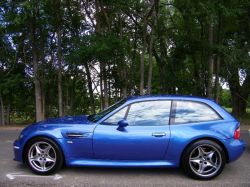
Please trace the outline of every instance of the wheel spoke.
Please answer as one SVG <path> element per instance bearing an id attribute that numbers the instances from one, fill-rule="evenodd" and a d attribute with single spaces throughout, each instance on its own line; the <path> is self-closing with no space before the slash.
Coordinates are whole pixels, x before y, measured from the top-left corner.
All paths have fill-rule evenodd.
<path id="1" fill-rule="evenodd" d="M 207 166 L 211 167 L 215 169 L 218 169 L 218 165 L 217 164 L 210 161 L 208 161 L 207 164 Z"/>
<path id="2" fill-rule="evenodd" d="M 197 158 L 191 158 L 190 162 L 197 163 L 195 164 L 200 164 L 201 159 Z"/>
<path id="3" fill-rule="evenodd" d="M 217 172 L 220 168 L 221 162 L 221 158 L 220 153 L 214 146 L 207 144 L 203 145 L 200 145 L 195 148 L 191 153 L 189 160 L 190 166 L 191 168 L 197 175 L 202 176 L 207 176 L 212 175 L 212 174 Z"/>
<path id="4" fill-rule="evenodd" d="M 41 148 L 40 148 L 38 143 L 36 144 L 35 145 L 36 154 L 41 154 L 42 151 Z"/>
<path id="5" fill-rule="evenodd" d="M 29 154 L 29 157 L 28 157 L 30 165 L 37 171 L 42 172 L 48 171 L 52 168 L 53 168 L 56 163 L 56 153 L 54 149 L 49 143 L 40 141 L 42 142 L 37 142 L 31 146 L 31 147 L 28 154 Z"/>
<path id="6" fill-rule="evenodd" d="M 219 160 L 217 156 L 216 155 L 216 150 L 212 150 L 214 151 L 211 151 L 207 157 L 208 159 L 207 158 L 208 162 L 208 165 L 214 168 L 215 169 L 219 168 L 218 167 Z"/>
<path id="7" fill-rule="evenodd" d="M 48 145 L 45 149 L 43 149 L 44 154 L 48 154 L 52 147 L 50 146 L 52 145 Z"/>
<path id="8" fill-rule="evenodd" d="M 46 170 L 46 166 L 45 168 L 46 164 L 46 161 L 43 159 L 41 159 L 39 163 L 40 163 L 41 170 Z"/>
<path id="9" fill-rule="evenodd" d="M 39 163 L 40 159 L 39 161 L 40 157 L 41 156 L 36 155 L 35 156 L 31 156 L 30 160 L 31 162 L 36 161 L 38 161 Z"/>
<path id="10" fill-rule="evenodd" d="M 199 169 L 197 170 L 200 174 L 204 173 L 204 171 L 206 167 L 206 166 L 203 162 L 199 164 Z"/>
<path id="11" fill-rule="evenodd" d="M 46 162 L 56 162 L 56 159 L 51 157 L 51 156 L 48 155 L 46 159 Z"/>
<path id="12" fill-rule="evenodd" d="M 198 156 L 197 157 L 203 156 L 204 155 L 204 151 L 203 151 L 202 147 L 199 146 L 197 149 L 198 151 Z"/>

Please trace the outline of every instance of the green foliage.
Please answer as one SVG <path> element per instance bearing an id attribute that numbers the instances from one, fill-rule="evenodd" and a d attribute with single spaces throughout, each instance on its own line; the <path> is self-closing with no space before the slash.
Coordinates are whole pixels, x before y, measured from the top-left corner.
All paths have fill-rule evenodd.
<path id="1" fill-rule="evenodd" d="M 232 102 L 231 95 L 229 90 L 223 89 L 220 97 L 219 102 L 220 105 L 225 107 L 227 108 L 231 108 L 232 106 Z"/>
<path id="2" fill-rule="evenodd" d="M 214 57 L 214 75 L 218 56 L 221 56 L 220 75 L 221 80 L 230 83 L 230 90 L 220 90 L 219 104 L 231 108 L 234 102 L 231 98 L 231 93 L 235 92 L 249 99 L 250 87 L 245 78 L 250 75 L 249 50 L 250 37 L 249 26 L 249 1 L 235 0 L 224 1 L 216 0 L 212 1 L 186 0 L 159 1 L 152 9 L 150 1 L 114 0 L 103 1 L 103 6 L 97 1 L 36 1 L 3 0 L 0 5 L 0 89 L 3 93 L 3 100 L 5 107 L 11 99 L 11 115 L 23 121 L 34 120 L 35 112 L 35 102 L 34 71 L 30 27 L 30 23 L 34 20 L 37 51 L 38 51 L 38 73 L 36 77 L 40 81 L 45 100 L 44 108 L 45 112 L 45 118 L 56 117 L 58 113 L 58 66 L 57 62 L 58 50 L 58 43 L 57 28 L 60 23 L 62 30 L 62 78 L 64 107 L 65 115 L 84 114 L 90 113 L 90 98 L 85 66 L 89 67 L 94 91 L 96 110 L 99 111 L 103 102 L 102 94 L 103 90 L 100 90 L 100 80 L 104 78 L 100 71 L 100 65 L 104 66 L 110 104 L 123 97 L 122 90 L 126 88 L 128 95 L 138 95 L 140 84 L 140 69 L 141 53 L 143 45 L 143 27 L 147 20 L 145 67 L 144 66 L 145 83 L 148 79 L 149 49 L 149 42 L 152 25 L 152 16 L 148 10 L 155 11 L 155 29 L 153 50 L 152 89 L 152 94 L 159 94 L 164 93 L 206 96 L 207 81 L 210 74 L 208 66 L 210 52 Z M 213 43 L 209 42 L 209 22 L 213 22 Z"/>

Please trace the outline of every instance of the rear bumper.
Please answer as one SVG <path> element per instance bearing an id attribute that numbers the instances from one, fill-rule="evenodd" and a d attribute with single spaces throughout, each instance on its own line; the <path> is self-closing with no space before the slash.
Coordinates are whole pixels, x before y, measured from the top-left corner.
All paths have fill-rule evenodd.
<path id="1" fill-rule="evenodd" d="M 229 163 L 234 161 L 241 157 L 242 154 L 244 153 L 246 145 L 244 141 L 240 139 L 241 140 L 229 139 L 227 141 L 226 139 L 224 146 L 225 144 L 228 151 L 229 157 Z"/>

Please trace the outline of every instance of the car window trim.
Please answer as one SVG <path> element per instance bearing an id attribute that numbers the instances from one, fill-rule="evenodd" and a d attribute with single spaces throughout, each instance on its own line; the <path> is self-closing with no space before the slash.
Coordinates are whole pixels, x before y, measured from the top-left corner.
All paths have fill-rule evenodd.
<path id="1" fill-rule="evenodd" d="M 177 101 L 176 103 L 175 100 L 172 100 L 171 103 L 170 115 L 169 120 L 169 125 L 174 124 L 175 124 L 175 120 L 176 110 Z"/>
<path id="2" fill-rule="evenodd" d="M 206 103 L 198 101 L 188 100 L 172 100 L 171 116 L 170 120 L 170 125 L 188 124 L 196 123 L 205 122 L 210 122 L 223 120 L 223 117 L 212 107 Z M 203 120 L 199 121 L 187 122 L 175 122 L 176 110 L 177 102 L 179 101 L 190 102 L 195 103 L 199 103 L 205 105 L 209 108 L 215 112 L 220 119 L 214 120 Z"/>
<path id="3" fill-rule="evenodd" d="M 130 103 L 119 110 L 118 110 L 113 114 L 104 120 L 100 123 L 98 124 L 100 125 L 104 125 L 115 126 L 119 124 L 114 125 L 110 124 L 106 123 L 108 124 L 105 124 L 105 121 L 114 115 L 118 112 L 126 107 L 127 107 L 127 111 L 126 111 L 124 119 L 127 119 L 127 117 L 131 107 L 131 105 L 138 103 L 147 102 L 162 101 L 170 101 L 170 113 L 168 123 L 165 124 L 167 125 L 153 125 L 156 126 L 169 126 L 170 124 L 170 119 L 171 113 L 172 109 L 171 111 L 173 100 L 171 99 L 161 99 L 157 100 L 151 100 L 139 101 L 132 103 Z M 141 126 L 143 125 L 137 125 L 136 126 Z M 130 125 L 128 124 L 128 126 L 130 126 L 132 125 Z M 135 126 L 136 125 L 133 125 L 132 126 L 134 126 Z"/>

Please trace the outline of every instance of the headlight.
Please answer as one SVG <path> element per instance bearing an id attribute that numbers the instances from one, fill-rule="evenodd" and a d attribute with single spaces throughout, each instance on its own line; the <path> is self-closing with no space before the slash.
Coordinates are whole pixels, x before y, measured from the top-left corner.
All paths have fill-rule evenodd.
<path id="1" fill-rule="evenodd" d="M 19 134 L 17 141 L 20 141 L 22 138 L 23 136 L 20 132 L 20 136 Z"/>

